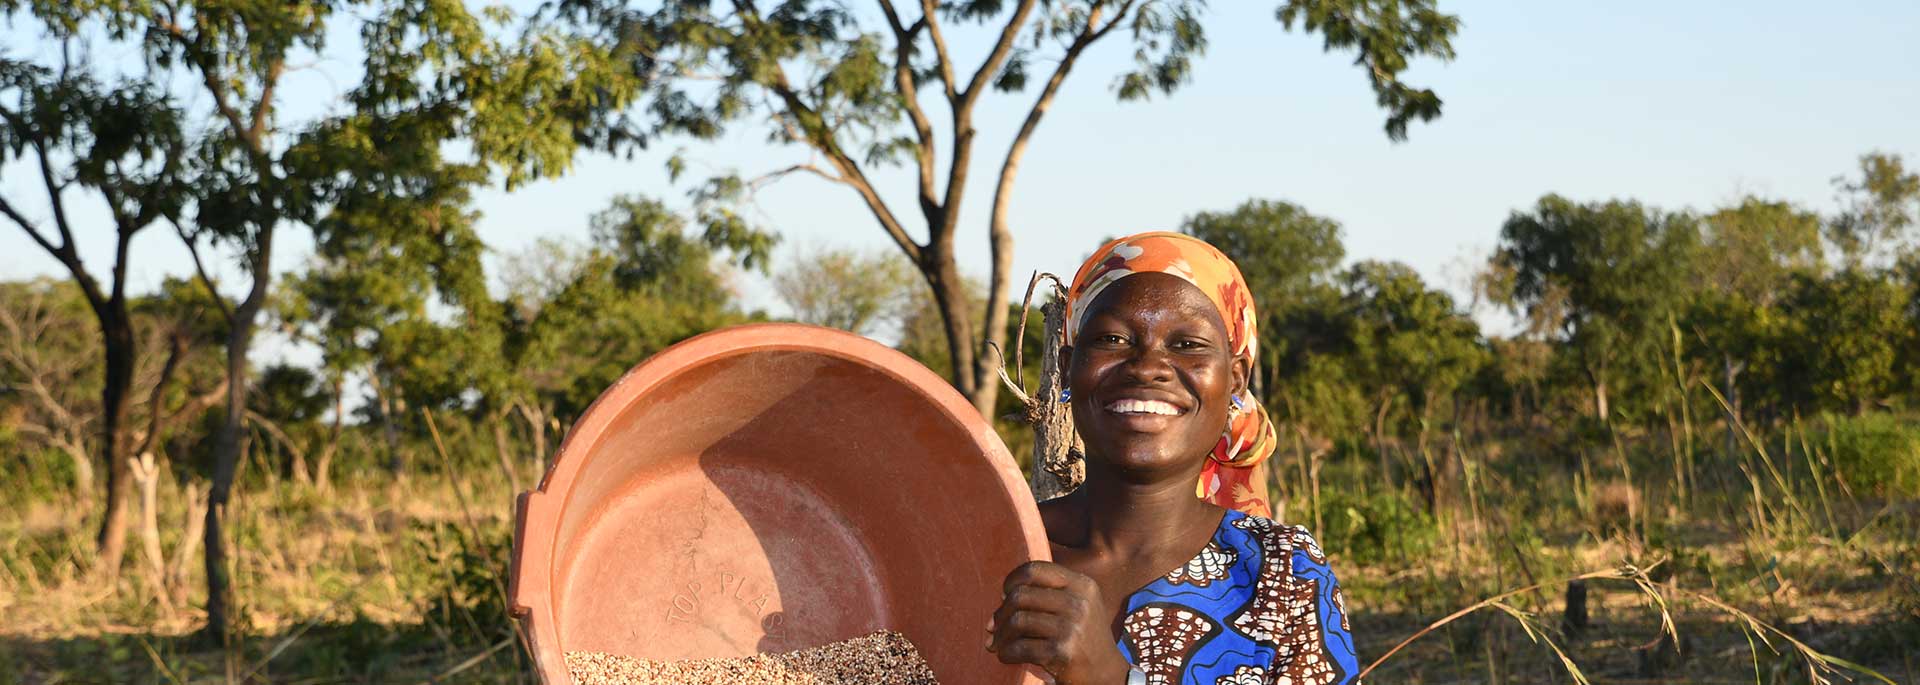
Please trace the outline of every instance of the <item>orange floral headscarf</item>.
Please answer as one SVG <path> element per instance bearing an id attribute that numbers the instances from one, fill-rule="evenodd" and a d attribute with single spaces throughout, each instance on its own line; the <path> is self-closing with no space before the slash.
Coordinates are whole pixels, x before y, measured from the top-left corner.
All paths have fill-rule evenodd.
<path id="1" fill-rule="evenodd" d="M 1135 273 L 1164 273 L 1177 276 L 1197 286 L 1216 306 L 1226 324 L 1229 350 L 1252 366 L 1257 354 L 1256 310 L 1247 285 L 1237 266 L 1215 247 L 1197 238 L 1173 232 L 1148 232 L 1116 239 L 1102 246 L 1080 267 L 1068 292 L 1068 315 L 1064 332 L 1070 345 L 1092 302 L 1109 285 Z M 1227 427 L 1204 466 L 1195 492 L 1199 497 L 1220 506 L 1264 517 L 1271 516 L 1264 487 L 1266 479 L 1266 461 L 1276 448 L 1276 433 L 1264 408 L 1247 392 L 1240 397 L 1243 408 L 1231 413 Z"/>

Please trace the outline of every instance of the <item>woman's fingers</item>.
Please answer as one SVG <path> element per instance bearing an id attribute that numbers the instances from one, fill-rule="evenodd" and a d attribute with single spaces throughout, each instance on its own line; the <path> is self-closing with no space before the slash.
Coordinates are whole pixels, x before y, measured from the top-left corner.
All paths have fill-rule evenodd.
<path id="1" fill-rule="evenodd" d="M 1057 641 L 1071 630 L 1072 623 L 1068 618 L 1057 614 L 1026 610 L 1018 610 L 999 620 L 988 650 L 998 652 L 1007 644 L 1024 639 L 1039 639 L 1049 641 Z"/>
<path id="2" fill-rule="evenodd" d="M 1020 586 L 1035 586 L 1062 589 L 1071 589 L 1077 581 L 1086 577 L 1066 567 L 1053 562 L 1041 561 L 1032 561 L 1021 565 L 1008 574 L 1003 584 L 1003 592 L 1011 593 L 1014 588 Z"/>
<path id="3" fill-rule="evenodd" d="M 1002 601 L 1002 609 L 1043 611 L 1053 613 L 1070 613 L 1082 608 L 1085 601 L 1064 590 L 1046 587 L 1027 585 L 1016 587 L 1007 592 Z"/>
<path id="4" fill-rule="evenodd" d="M 1064 663 L 1065 655 L 1056 641 L 1037 638 L 1022 638 L 1010 641 L 996 651 L 997 658 L 1004 664 L 1031 664 L 1052 673 L 1057 671 Z"/>
<path id="5" fill-rule="evenodd" d="M 1008 624 L 1010 618 L 1020 611 L 1060 616 L 1062 622 L 1071 622 L 1084 605 L 1083 601 L 1064 590 L 1030 585 L 1018 585 L 1009 590 L 1001 605 L 990 618 L 987 627 L 991 638 L 1006 634 L 1000 627 Z"/>

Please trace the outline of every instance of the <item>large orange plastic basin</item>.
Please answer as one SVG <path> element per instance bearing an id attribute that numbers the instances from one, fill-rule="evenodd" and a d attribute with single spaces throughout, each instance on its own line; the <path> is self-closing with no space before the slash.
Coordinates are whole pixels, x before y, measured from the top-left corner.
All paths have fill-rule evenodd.
<path id="1" fill-rule="evenodd" d="M 943 684 L 1035 682 L 1021 669 L 1005 666 L 983 649 L 984 623 L 998 604 L 1003 575 L 1026 560 L 1049 558 L 1037 508 L 1006 449 L 988 423 L 943 379 L 899 352 L 847 332 L 794 324 L 758 324 L 709 333 L 676 345 L 636 366 L 605 392 L 573 427 L 539 489 L 519 497 L 510 594 L 545 683 L 568 683 L 564 652 L 597 651 L 658 660 L 731 657 L 812 647 L 889 628 L 913 640 Z"/>

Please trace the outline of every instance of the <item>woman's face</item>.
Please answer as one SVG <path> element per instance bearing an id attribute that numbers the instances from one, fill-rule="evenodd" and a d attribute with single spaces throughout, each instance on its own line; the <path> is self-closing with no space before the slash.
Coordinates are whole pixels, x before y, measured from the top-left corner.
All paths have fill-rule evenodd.
<path id="1" fill-rule="evenodd" d="M 1067 354 L 1073 417 L 1090 455 L 1104 459 L 1115 472 L 1132 480 L 1150 481 L 1194 472 L 1220 438 L 1228 419 L 1229 396 L 1244 388 L 1247 368 L 1229 349 L 1224 320 L 1204 293 L 1189 282 L 1169 274 L 1143 273 L 1128 276 L 1107 287 L 1094 301 Z"/>

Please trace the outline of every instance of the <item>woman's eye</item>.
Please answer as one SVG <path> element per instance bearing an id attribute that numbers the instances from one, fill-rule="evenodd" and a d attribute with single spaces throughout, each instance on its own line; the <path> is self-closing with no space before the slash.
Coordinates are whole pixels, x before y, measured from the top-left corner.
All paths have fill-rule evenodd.
<path id="1" fill-rule="evenodd" d="M 1116 334 L 1104 334 L 1099 337 L 1100 342 L 1108 344 L 1124 344 L 1125 340 L 1120 336 Z"/>

